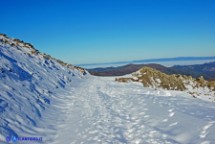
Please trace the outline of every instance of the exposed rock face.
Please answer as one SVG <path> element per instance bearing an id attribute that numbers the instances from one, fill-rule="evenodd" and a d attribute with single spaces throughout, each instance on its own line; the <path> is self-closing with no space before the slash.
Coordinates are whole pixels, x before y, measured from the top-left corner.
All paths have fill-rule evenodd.
<path id="1" fill-rule="evenodd" d="M 215 81 L 209 81 L 205 80 L 203 76 L 200 77 L 195 79 L 190 76 L 182 75 L 178 74 L 168 75 L 152 68 L 148 67 L 144 67 L 131 75 L 134 77 L 130 78 L 117 78 L 116 81 L 123 82 L 133 81 L 140 82 L 146 87 L 163 88 L 169 90 L 179 90 L 181 91 L 188 90 L 190 86 L 193 88 L 205 88 L 205 87 L 215 91 Z"/>

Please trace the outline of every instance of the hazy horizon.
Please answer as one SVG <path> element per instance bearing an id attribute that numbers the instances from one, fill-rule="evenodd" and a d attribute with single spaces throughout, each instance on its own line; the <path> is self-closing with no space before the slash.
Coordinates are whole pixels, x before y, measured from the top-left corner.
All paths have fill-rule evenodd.
<path id="1" fill-rule="evenodd" d="M 151 59 L 152 61 L 149 60 L 148 62 L 142 62 L 128 61 L 122 62 L 124 61 L 119 62 L 101 63 L 83 64 L 79 64 L 76 66 L 78 66 L 88 69 L 97 68 L 101 68 L 114 67 L 123 66 L 129 64 L 153 64 L 151 63 L 156 64 L 160 64 L 164 66 L 169 67 L 176 65 L 187 65 L 202 64 L 211 62 L 215 62 L 215 57 L 214 59 L 210 59 L 196 60 L 175 60 L 159 61 L 160 60 L 154 61 L 154 59 Z"/>

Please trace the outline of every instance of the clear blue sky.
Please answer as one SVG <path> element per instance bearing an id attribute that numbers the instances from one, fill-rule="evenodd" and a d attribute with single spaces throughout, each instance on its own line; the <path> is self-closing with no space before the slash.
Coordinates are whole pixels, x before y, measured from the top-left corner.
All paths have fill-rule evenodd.
<path id="1" fill-rule="evenodd" d="M 11 37 L 18 38 L 31 43 L 39 50 L 60 59 L 73 64 L 109 62 L 133 60 L 153 58 L 159 58 L 183 56 L 215 56 L 215 0 L 71 0 L 69 1 L 61 0 L 3 0 L 0 3 L 1 7 L 0 28 L 0 33 L 4 33 Z"/>

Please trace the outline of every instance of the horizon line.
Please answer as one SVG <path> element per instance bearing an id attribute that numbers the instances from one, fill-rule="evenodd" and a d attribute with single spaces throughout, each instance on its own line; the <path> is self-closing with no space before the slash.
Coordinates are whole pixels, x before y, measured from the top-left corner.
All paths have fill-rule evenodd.
<path id="1" fill-rule="evenodd" d="M 214 59 L 215 61 L 215 56 L 179 56 L 177 57 L 173 57 L 163 58 L 159 58 L 143 59 L 137 60 L 121 61 L 106 62 L 96 63 L 90 63 L 76 64 L 74 65 L 80 66 L 84 66 L 99 65 L 115 64 L 117 64 L 130 63 L 130 64 L 134 63 L 149 62 L 159 62 L 157 61 L 161 62 L 160 61 L 164 62 L 173 61 L 181 61 L 194 60 L 192 61 L 199 60 L 212 60 Z"/>

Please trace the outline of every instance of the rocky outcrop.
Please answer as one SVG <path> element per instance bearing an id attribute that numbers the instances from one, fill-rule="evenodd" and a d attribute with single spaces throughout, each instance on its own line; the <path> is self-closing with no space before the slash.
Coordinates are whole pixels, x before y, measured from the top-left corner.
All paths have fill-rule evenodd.
<path id="1" fill-rule="evenodd" d="M 195 89 L 202 88 L 207 88 L 213 91 L 215 91 L 215 81 L 209 81 L 205 80 L 203 76 L 202 76 L 198 78 L 192 78 L 194 77 L 184 75 L 176 74 L 169 75 L 161 72 L 152 68 L 148 67 L 144 67 L 134 73 L 132 73 L 132 77 L 130 78 L 123 77 L 119 78 L 117 78 L 114 80 L 121 82 L 126 82 L 131 81 L 140 82 L 145 86 L 143 87 L 148 87 L 161 88 L 169 90 L 177 90 L 181 91 L 188 90 L 191 88 Z"/>

